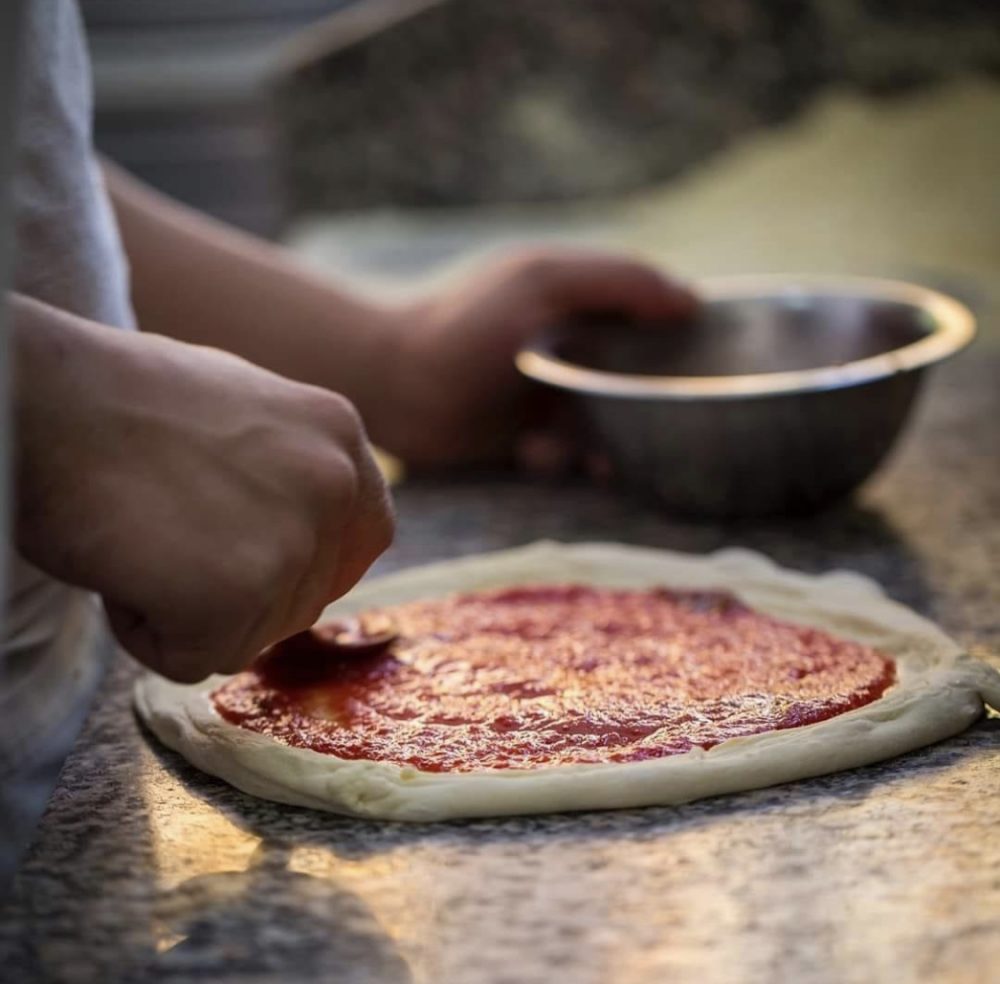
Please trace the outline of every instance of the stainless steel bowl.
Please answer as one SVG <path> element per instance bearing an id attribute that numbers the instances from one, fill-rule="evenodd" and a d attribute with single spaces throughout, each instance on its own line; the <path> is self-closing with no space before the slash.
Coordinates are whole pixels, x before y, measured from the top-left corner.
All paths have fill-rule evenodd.
<path id="1" fill-rule="evenodd" d="M 631 325 L 609 319 L 549 330 L 518 354 L 517 365 L 527 377 L 576 396 L 598 442 L 608 451 L 620 480 L 652 495 L 673 512 L 703 517 L 740 517 L 813 511 L 851 492 L 874 471 L 894 443 L 912 405 L 925 370 L 962 349 L 974 337 L 974 317 L 966 307 L 945 295 L 910 284 L 861 278 L 817 276 L 790 277 L 750 276 L 703 281 L 699 290 L 705 302 L 697 318 L 683 324 Z"/>

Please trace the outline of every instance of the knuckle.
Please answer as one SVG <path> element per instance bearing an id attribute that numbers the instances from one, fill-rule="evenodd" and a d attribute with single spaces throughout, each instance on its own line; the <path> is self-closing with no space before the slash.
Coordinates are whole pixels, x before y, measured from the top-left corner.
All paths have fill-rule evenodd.
<path id="1" fill-rule="evenodd" d="M 281 585 L 297 575 L 307 561 L 308 548 L 295 523 L 279 520 L 267 532 L 234 550 L 226 567 L 217 573 L 213 586 L 211 607 L 219 624 L 233 624 L 243 619 L 248 611 L 261 612 L 271 608 Z"/>
<path id="2" fill-rule="evenodd" d="M 365 435 L 365 428 L 361 417 L 357 409 L 346 397 L 332 391 L 320 391 L 316 399 L 317 411 L 321 421 L 327 431 L 353 450 L 362 446 Z"/>
<path id="3" fill-rule="evenodd" d="M 297 534 L 301 537 L 315 532 L 313 527 L 331 513 L 340 514 L 352 511 L 355 507 L 360 494 L 360 481 L 357 465 L 351 451 L 338 442 L 326 440 L 318 448 L 314 445 L 303 451 L 296 465 L 300 503 L 305 509 L 291 510 L 288 520 L 290 526 L 301 528 Z"/>
<path id="4" fill-rule="evenodd" d="M 353 511 L 361 495 L 361 481 L 354 459 L 342 449 L 334 449 L 321 464 L 322 474 L 321 480 L 324 506 L 342 512 L 349 512 Z"/>

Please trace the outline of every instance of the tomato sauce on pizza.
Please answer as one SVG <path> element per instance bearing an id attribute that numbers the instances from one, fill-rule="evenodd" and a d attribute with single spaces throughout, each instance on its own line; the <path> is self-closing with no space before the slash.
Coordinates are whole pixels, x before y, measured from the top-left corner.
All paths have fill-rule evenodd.
<path id="1" fill-rule="evenodd" d="M 896 680 L 893 658 L 857 642 L 757 612 L 724 591 L 622 590 L 576 585 L 537 585 L 463 594 L 376 610 L 358 617 L 374 644 L 348 651 L 326 643 L 322 633 L 304 633 L 273 648 L 251 669 L 222 684 L 211 696 L 217 712 L 230 723 L 290 745 L 353 760 L 380 761 L 439 773 L 638 761 L 710 748 L 725 740 L 817 723 L 877 700 Z"/>

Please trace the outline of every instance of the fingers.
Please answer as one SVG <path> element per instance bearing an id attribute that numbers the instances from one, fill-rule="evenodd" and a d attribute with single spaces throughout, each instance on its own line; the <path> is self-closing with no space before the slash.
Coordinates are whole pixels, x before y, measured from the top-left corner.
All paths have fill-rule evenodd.
<path id="1" fill-rule="evenodd" d="M 698 300 L 690 288 L 668 277 L 649 265 L 618 254 L 562 248 L 534 251 L 519 255 L 510 261 L 518 276 L 530 289 L 541 295 L 555 315 L 613 311 L 640 320 L 675 319 L 688 316 L 697 309 Z"/>
<path id="2" fill-rule="evenodd" d="M 268 645 L 304 630 L 314 624 L 326 605 L 347 593 L 391 543 L 394 535 L 394 514 L 388 488 L 375 462 L 356 411 L 343 400 L 342 412 L 335 424 L 338 434 L 338 452 L 328 464 L 325 479 L 329 494 L 320 498 L 313 552 L 296 579 L 281 586 L 281 596 L 285 599 L 281 617 L 270 621 L 257 635 L 256 647 L 250 658 Z"/>
<path id="3" fill-rule="evenodd" d="M 551 323 L 583 315 L 612 313 L 639 322 L 666 322 L 684 319 L 697 312 L 699 301 L 691 289 L 649 265 L 617 253 L 565 248 L 534 250 L 511 257 L 500 277 L 512 277 L 529 309 L 537 308 L 543 316 L 514 323 L 521 343 L 526 335 L 540 327 L 539 321 Z M 535 475 L 558 476 L 577 470 L 584 471 L 598 484 L 608 484 L 612 479 L 612 467 L 607 456 L 592 449 L 571 405 L 566 401 L 546 399 L 531 431 L 522 434 L 515 444 L 515 456 L 520 466 Z"/>
<path id="4" fill-rule="evenodd" d="M 330 498 L 314 541 L 315 548 L 307 563 L 302 565 L 297 577 L 275 587 L 275 601 L 280 603 L 266 622 L 258 626 L 252 637 L 252 647 L 243 653 L 241 665 L 229 668 L 229 673 L 246 666 L 266 647 L 306 629 L 316 622 L 326 605 L 347 593 L 391 543 L 394 533 L 394 515 L 388 490 L 365 441 L 353 443 L 355 455 L 340 465 L 337 470 L 349 469 L 352 475 L 348 481 L 340 474 L 336 484 L 342 488 L 347 483 L 352 491 L 346 500 L 342 495 Z"/>
<path id="5" fill-rule="evenodd" d="M 392 543 L 395 530 L 395 517 L 388 488 L 371 452 L 370 447 L 365 440 L 359 447 L 356 460 L 357 492 L 350 522 L 344 526 L 339 537 L 338 551 L 332 578 L 327 580 L 328 602 L 343 596 L 357 583 L 372 564 Z"/>
<path id="6" fill-rule="evenodd" d="M 332 498 L 323 504 L 322 531 L 328 549 L 325 553 L 326 564 L 317 566 L 317 576 L 323 576 L 322 569 L 325 565 L 326 602 L 332 601 L 346 593 L 363 575 L 379 555 L 391 544 L 394 533 L 394 516 L 387 485 L 374 459 L 360 415 L 350 402 L 335 394 L 324 392 L 325 411 L 340 454 L 340 465 L 347 473 L 331 483 L 348 491 L 346 500 Z"/>
<path id="7" fill-rule="evenodd" d="M 240 485 L 233 490 L 230 515 L 220 514 L 199 539 L 191 536 L 170 569 L 188 571 L 188 578 L 168 577 L 155 597 L 138 596 L 133 601 L 105 601 L 109 622 L 117 639 L 132 656 L 158 673 L 180 682 L 195 682 L 214 672 L 233 673 L 248 667 L 265 647 L 312 626 L 326 604 L 350 589 L 391 542 L 394 530 L 393 513 L 386 486 L 373 458 L 356 410 L 342 398 L 303 387 L 296 395 L 295 408 L 303 416 L 270 453 L 273 472 L 262 484 L 263 500 L 246 515 L 240 515 L 238 498 L 248 490 Z M 190 578 L 200 581 L 200 590 L 190 590 Z M 215 549 L 206 556 L 207 541 L 214 541 Z"/>

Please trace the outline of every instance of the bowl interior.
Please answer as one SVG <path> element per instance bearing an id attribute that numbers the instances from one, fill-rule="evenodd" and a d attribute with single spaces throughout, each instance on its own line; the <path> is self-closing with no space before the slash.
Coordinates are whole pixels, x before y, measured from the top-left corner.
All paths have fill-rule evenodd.
<path id="1" fill-rule="evenodd" d="M 787 372 L 838 366 L 884 354 L 919 341 L 935 331 L 935 319 L 924 309 L 911 303 L 833 294 L 789 294 L 708 300 L 697 317 L 684 323 L 635 324 L 603 318 L 557 331 L 552 339 L 552 351 L 556 358 L 585 368 L 641 376 L 724 376 Z"/>

